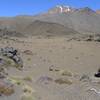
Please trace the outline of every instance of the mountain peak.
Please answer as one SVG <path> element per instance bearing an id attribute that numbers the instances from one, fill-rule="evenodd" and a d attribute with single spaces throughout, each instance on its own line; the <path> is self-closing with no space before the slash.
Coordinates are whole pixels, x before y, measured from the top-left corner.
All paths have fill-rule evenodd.
<path id="1" fill-rule="evenodd" d="M 56 5 L 58 6 L 52 8 L 47 12 L 50 14 L 62 13 L 73 12 L 75 9 L 69 6 L 60 5 Z"/>
<path id="2" fill-rule="evenodd" d="M 83 13 L 91 14 L 96 13 L 95 11 L 88 7 L 80 8 L 79 9 L 68 6 L 60 5 L 58 5 L 54 7 L 49 10 L 48 11 L 46 14 L 56 14 L 67 13 L 77 11 Z M 98 11 L 99 12 L 100 14 L 100 11 Z"/>

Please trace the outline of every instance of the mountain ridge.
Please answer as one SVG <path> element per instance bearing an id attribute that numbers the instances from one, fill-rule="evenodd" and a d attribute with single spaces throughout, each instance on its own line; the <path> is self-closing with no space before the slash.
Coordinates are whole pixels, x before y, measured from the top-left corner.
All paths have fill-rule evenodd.
<path id="1" fill-rule="evenodd" d="M 24 35 L 34 35 L 47 34 L 49 33 L 45 31 L 51 30 L 49 29 L 53 30 L 51 34 L 50 32 L 49 35 L 52 34 L 50 35 L 57 34 L 55 35 L 61 34 L 59 35 L 69 34 L 67 30 L 66 29 L 70 30 L 70 32 L 74 33 L 89 34 L 100 34 L 100 14 L 97 13 L 93 10 L 87 7 L 83 8 L 76 9 L 72 7 L 67 6 L 63 6 L 64 10 L 63 12 L 60 7 L 61 6 L 57 7 L 56 8 L 60 10 L 56 12 L 55 13 L 55 8 L 54 10 L 53 8 L 54 13 L 49 13 L 52 9 L 48 10 L 46 13 L 38 14 L 40 15 L 30 16 L 22 16 L 8 17 L 4 17 L 0 18 L 0 29 L 3 30 L 6 28 L 9 33 L 12 32 L 20 33 Z M 39 32 L 39 28 L 42 27 L 43 29 L 42 28 Z M 61 31 L 66 30 L 66 33 Z M 60 26 L 61 30 L 58 29 Z M 39 23 L 40 21 L 40 24 L 36 24 Z M 67 10 L 64 9 L 66 8 Z M 54 27 L 51 26 L 53 25 Z M 37 34 L 35 33 L 38 32 Z M 45 33 L 40 33 L 43 32 Z M 15 36 L 17 36 L 16 34 Z M 68 10 L 69 9 L 71 10 Z M 60 31 L 57 31 L 58 30 Z M 63 33 L 60 33 L 61 32 Z"/>

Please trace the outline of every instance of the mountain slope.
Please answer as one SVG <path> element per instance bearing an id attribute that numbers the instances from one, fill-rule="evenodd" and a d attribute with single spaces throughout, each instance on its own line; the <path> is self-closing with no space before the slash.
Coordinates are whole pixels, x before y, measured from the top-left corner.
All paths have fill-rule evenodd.
<path id="1" fill-rule="evenodd" d="M 25 35 L 41 35 L 39 34 L 46 35 L 67 35 L 73 33 L 90 34 L 100 34 L 100 14 L 99 14 L 87 7 L 79 9 L 75 9 L 70 7 L 63 7 L 63 12 L 55 12 L 57 11 L 54 9 L 59 9 L 57 10 L 61 11 L 61 8 L 59 7 L 57 8 L 57 7 L 53 9 L 50 9 L 48 12 L 34 16 L 20 16 L 4 18 L 0 18 L 0 29 L 3 30 L 6 28 L 6 29 L 9 33 L 12 32 L 16 32 L 17 34 L 19 33 Z M 66 10 L 64 9 L 70 9 L 70 12 L 67 12 L 65 13 Z M 50 11 L 54 11 L 54 13 L 49 13 Z M 1 33 L 4 31 L 0 32 Z"/>
<path id="2" fill-rule="evenodd" d="M 31 35 L 35 35 L 50 36 L 58 36 L 69 35 L 80 34 L 78 32 L 68 27 L 66 27 L 63 25 L 62 25 L 55 23 L 45 22 L 37 20 L 31 23 L 31 24 L 26 27 L 24 31 L 26 31 L 26 33 L 31 33 Z"/>
<path id="3" fill-rule="evenodd" d="M 48 15 L 42 16 L 44 15 L 37 16 L 36 20 L 37 19 L 42 20 L 42 21 L 53 22 L 61 24 L 69 27 L 72 28 L 77 31 L 83 33 L 98 33 L 99 35 L 100 31 L 99 29 L 100 27 L 100 15 L 96 13 L 92 10 L 87 8 L 82 8 L 84 9 L 80 9 L 71 13 L 54 14 Z"/>

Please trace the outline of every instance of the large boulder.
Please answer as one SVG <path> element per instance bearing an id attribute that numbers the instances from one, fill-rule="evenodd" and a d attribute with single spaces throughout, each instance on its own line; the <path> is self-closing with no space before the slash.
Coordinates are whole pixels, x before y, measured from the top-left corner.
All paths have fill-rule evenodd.
<path id="1" fill-rule="evenodd" d="M 20 54 L 17 49 L 16 49 L 12 47 L 4 47 L 6 48 L 1 48 L 0 50 L 0 54 L 1 56 L 9 58 L 9 59 L 13 60 L 18 68 L 22 68 L 23 66 L 23 62 L 20 56 Z"/>

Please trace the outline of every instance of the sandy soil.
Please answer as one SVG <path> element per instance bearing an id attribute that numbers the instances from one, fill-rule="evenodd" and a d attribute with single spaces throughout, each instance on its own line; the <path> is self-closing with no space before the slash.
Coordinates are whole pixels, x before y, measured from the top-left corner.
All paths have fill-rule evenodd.
<path id="1" fill-rule="evenodd" d="M 40 39 L 31 37 L 33 38 L 22 38 L 14 39 L 16 38 L 10 39 L 1 39 L 0 42 L 0 47 L 4 47 L 9 46 L 16 48 L 19 50 L 24 63 L 24 67 L 22 72 L 14 68 L 11 68 L 8 70 L 9 76 L 22 77 L 26 77 L 30 76 L 32 78 L 32 82 L 29 82 L 25 81 L 25 85 L 26 84 L 32 87 L 34 91 L 35 91 L 33 95 L 36 99 L 33 100 L 100 100 L 100 93 L 96 93 L 96 92 L 89 89 L 93 88 L 98 90 L 96 91 L 100 91 L 100 79 L 96 79 L 94 76 L 94 73 L 97 72 L 98 68 L 100 68 L 100 44 L 99 42 L 95 42 L 75 41 L 73 40 L 68 42 L 66 38 L 56 38 L 48 39 L 40 38 Z M 23 85 L 15 85 L 15 93 L 11 96 L 5 97 L 0 97 L 0 100 L 21 100 L 21 96 L 23 92 L 22 89 Z M 59 84 L 54 81 L 55 80 L 60 78 L 69 79 L 73 83 L 69 84 Z M 61 73 L 61 70 L 65 70 L 70 71 L 71 74 L 72 72 L 72 76 L 65 75 L 64 77 Z M 83 75 L 87 75 L 92 81 L 87 80 L 85 81 L 80 81 L 80 79 Z M 30 50 L 32 54 L 25 54 L 24 51 L 26 50 Z M 51 67 L 53 71 L 49 71 Z"/>

